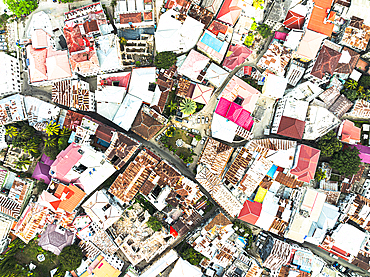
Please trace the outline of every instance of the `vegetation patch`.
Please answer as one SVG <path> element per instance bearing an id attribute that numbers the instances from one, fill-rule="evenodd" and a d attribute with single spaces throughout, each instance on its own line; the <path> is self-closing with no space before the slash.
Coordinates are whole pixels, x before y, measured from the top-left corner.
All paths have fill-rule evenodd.
<path id="1" fill-rule="evenodd" d="M 153 215 L 157 210 L 143 195 L 139 194 L 135 197 L 135 202 L 133 203 L 139 203 L 142 208 L 148 211 L 150 215 Z"/>
<path id="2" fill-rule="evenodd" d="M 162 223 L 156 218 L 157 217 L 151 216 L 146 223 L 148 227 L 152 229 L 154 232 L 161 231 L 163 226 L 162 227 Z"/>
<path id="3" fill-rule="evenodd" d="M 176 247 L 176 248 L 182 259 L 187 260 L 190 264 L 195 265 L 199 265 L 201 261 L 206 257 L 204 256 L 195 250 L 188 244 L 184 241 L 183 242 Z"/>

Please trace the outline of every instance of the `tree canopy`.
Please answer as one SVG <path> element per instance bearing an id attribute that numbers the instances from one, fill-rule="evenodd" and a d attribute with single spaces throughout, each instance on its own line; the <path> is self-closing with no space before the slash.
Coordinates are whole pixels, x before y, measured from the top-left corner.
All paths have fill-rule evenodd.
<path id="1" fill-rule="evenodd" d="M 321 155 L 328 157 L 330 157 L 335 153 L 341 150 L 342 148 L 342 144 L 336 136 L 336 133 L 332 130 L 322 137 L 321 138 L 318 142 L 318 147 L 321 151 Z"/>
<path id="2" fill-rule="evenodd" d="M 36 10 L 38 6 L 38 2 L 35 0 L 5 0 L 5 2 L 7 5 L 10 11 L 14 13 L 16 16 L 20 17 L 25 15 L 29 15 L 31 13 L 35 10 Z"/>
<path id="3" fill-rule="evenodd" d="M 152 230 L 156 232 L 161 230 L 162 228 L 162 223 L 155 217 L 151 216 L 147 222 L 146 223 L 148 227 L 152 229 Z"/>
<path id="4" fill-rule="evenodd" d="M 76 269 L 80 266 L 83 256 L 83 254 L 81 248 L 77 245 L 74 244 L 69 246 L 64 247 L 59 256 L 60 266 L 58 269 L 59 272 L 59 269 L 64 272 L 67 271 L 71 271 Z"/>
<path id="5" fill-rule="evenodd" d="M 156 54 L 154 63 L 157 68 L 169 69 L 167 68 L 169 68 L 176 63 L 177 59 L 176 54 L 172 52 L 168 51 L 164 51 Z"/>
<path id="6" fill-rule="evenodd" d="M 184 99 L 180 104 L 180 110 L 182 113 L 186 115 L 190 115 L 196 112 L 197 106 L 197 104 L 191 99 Z"/>
<path id="7" fill-rule="evenodd" d="M 358 172 L 360 163 L 361 163 L 361 159 L 359 156 L 359 152 L 357 148 L 346 148 L 334 154 L 329 162 L 330 166 L 341 174 L 346 176 L 350 176 L 355 174 Z"/>
<path id="8" fill-rule="evenodd" d="M 262 24 L 257 27 L 257 29 L 258 33 L 264 38 L 266 38 L 272 35 L 272 33 L 270 27 L 266 24 Z"/>

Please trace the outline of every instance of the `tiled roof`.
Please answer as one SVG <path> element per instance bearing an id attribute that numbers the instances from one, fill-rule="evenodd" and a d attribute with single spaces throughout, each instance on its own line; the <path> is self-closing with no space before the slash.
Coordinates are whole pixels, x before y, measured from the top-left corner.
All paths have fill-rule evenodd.
<path id="1" fill-rule="evenodd" d="M 196 85 L 187 79 L 181 77 L 178 82 L 177 90 L 176 91 L 176 95 L 185 98 L 190 98 L 192 97 L 195 86 Z"/>
<path id="2" fill-rule="evenodd" d="M 309 273 L 293 268 L 288 267 L 290 266 L 282 266 L 279 273 L 278 277 L 286 277 L 290 276 L 301 277 L 310 277 L 311 275 L 311 273 Z"/>
<path id="3" fill-rule="evenodd" d="M 314 8 L 313 8 L 309 22 L 307 28 L 309 29 L 328 36 L 329 37 L 331 36 L 334 26 L 334 24 L 328 22 L 324 23 L 324 20 L 327 16 L 327 10 L 330 9 L 332 4 L 333 0 L 316 0 L 314 4 Z"/>
<path id="4" fill-rule="evenodd" d="M 230 26 L 234 26 L 240 15 L 242 10 L 238 5 L 238 1 L 234 0 L 226 0 L 221 7 L 217 15 L 217 19 L 230 25 Z"/>
<path id="5" fill-rule="evenodd" d="M 353 103 L 349 100 L 348 100 L 342 93 L 330 107 L 329 110 L 330 111 L 339 118 L 341 118 L 353 105 Z"/>
<path id="6" fill-rule="evenodd" d="M 305 122 L 300 120 L 289 117 L 282 116 L 281 119 L 277 133 L 279 135 L 280 135 L 297 139 L 302 139 L 305 126 Z"/>
<path id="7" fill-rule="evenodd" d="M 274 242 L 273 247 L 269 255 L 266 259 L 262 265 L 263 266 L 268 268 L 273 271 L 278 270 L 281 266 L 286 264 L 291 254 L 291 247 L 288 243 L 275 239 L 274 238 Z"/>
<path id="8" fill-rule="evenodd" d="M 211 21 L 213 17 L 213 13 L 204 8 L 201 7 L 195 4 L 193 4 L 189 10 L 187 15 L 199 21 L 205 25 L 206 28 Z"/>
<path id="9" fill-rule="evenodd" d="M 338 64 L 335 70 L 336 73 L 350 74 L 356 66 L 357 63 L 360 57 L 360 54 L 353 50 L 348 48 L 349 47 L 343 47 L 342 52 L 342 59 L 344 55 L 351 57 L 350 58 L 349 62 L 348 60 L 343 61 L 339 60 Z"/>
<path id="10" fill-rule="evenodd" d="M 56 190 L 54 194 L 54 195 L 62 201 L 59 204 L 58 208 L 65 210 L 67 212 L 72 213 L 73 211 L 78 205 L 86 195 L 86 193 L 77 187 L 72 184 L 68 186 L 61 184 L 56 184 Z"/>
<path id="11" fill-rule="evenodd" d="M 221 175 L 234 149 L 227 145 L 217 141 L 211 138 L 208 138 L 197 164 L 203 164 L 207 166 L 212 172 L 219 176 Z"/>
<path id="12" fill-rule="evenodd" d="M 138 113 L 132 125 L 131 130 L 135 133 L 149 141 L 151 139 L 164 127 L 164 124 L 163 124 L 157 120 L 156 116 L 151 116 L 144 112 L 142 108 Z"/>
<path id="13" fill-rule="evenodd" d="M 289 171 L 291 174 L 296 175 L 299 181 L 307 182 L 307 183 L 314 179 L 314 174 L 315 176 L 316 169 L 320 154 L 320 150 L 310 147 L 306 145 L 300 145 L 299 153 L 298 160 L 295 167 Z"/>
<path id="14" fill-rule="evenodd" d="M 229 182 L 234 185 L 236 185 L 240 179 L 241 179 L 249 164 L 252 159 L 252 155 L 247 149 L 243 147 L 240 151 L 235 159 L 229 168 L 225 175 L 225 179 Z"/>
<path id="15" fill-rule="evenodd" d="M 75 26 L 68 28 L 64 28 L 64 33 L 66 40 L 69 52 L 71 53 L 84 50 L 86 46 L 86 42 L 87 43 L 82 36 L 82 35 L 80 31 L 79 25 L 75 25 Z"/>
<path id="16" fill-rule="evenodd" d="M 249 56 L 252 52 L 252 51 L 245 46 L 237 44 L 235 45 L 230 44 L 228 51 L 228 53 L 225 58 L 223 64 L 223 66 L 229 68 L 227 69 L 233 70 L 238 66 L 244 63 L 245 61 Z"/>
<path id="17" fill-rule="evenodd" d="M 365 51 L 367 47 L 370 37 L 370 27 L 364 24 L 359 28 L 350 26 L 345 29 L 341 42 L 341 44 L 344 44 L 359 50 L 361 51 Z"/>
<path id="18" fill-rule="evenodd" d="M 338 87 L 336 86 L 331 86 L 331 87 L 327 89 L 322 93 L 319 96 L 319 97 L 325 104 L 328 109 L 336 100 L 340 95 L 340 91 Z"/>
<path id="19" fill-rule="evenodd" d="M 159 159 L 146 150 L 142 150 L 136 157 L 135 160 L 130 163 L 123 173 L 118 176 L 109 189 L 109 192 L 125 203 L 127 203 L 132 200 L 143 184 L 149 176 L 152 171 L 158 163 Z"/>
<path id="20" fill-rule="evenodd" d="M 208 30 L 212 33 L 217 36 L 220 32 L 225 35 L 229 27 L 225 24 L 216 20 L 214 20 L 207 29 Z"/>
<path id="21" fill-rule="evenodd" d="M 132 13 L 120 14 L 119 16 L 120 20 L 120 24 L 128 24 L 129 22 L 134 23 L 138 23 L 142 22 L 142 16 L 141 12 L 136 12 L 138 13 Z"/>
<path id="22" fill-rule="evenodd" d="M 321 46 L 322 42 L 326 37 L 325 35 L 324 35 L 310 30 L 306 30 L 306 31 L 301 41 L 297 50 L 297 54 L 301 56 L 305 57 L 309 59 L 314 59 L 316 56 Z"/>
<path id="23" fill-rule="evenodd" d="M 301 186 L 305 183 L 300 181 L 299 181 L 293 177 L 289 176 L 288 175 L 281 172 L 278 172 L 278 174 L 275 179 L 275 181 L 280 183 L 290 188 L 292 188 L 303 187 Z"/>
<path id="24" fill-rule="evenodd" d="M 96 52 L 93 48 L 92 50 L 86 51 L 85 52 L 76 54 L 70 55 L 70 61 L 71 67 L 73 72 L 84 74 L 92 72 L 100 68 L 99 63 L 98 57 Z"/>
<path id="25" fill-rule="evenodd" d="M 285 74 L 285 68 L 288 64 L 291 58 L 291 50 L 283 46 L 278 42 L 277 41 L 273 41 L 270 45 L 268 49 L 259 61 L 257 65 L 265 69 L 269 69 L 273 72 L 281 76 Z"/>
<path id="26" fill-rule="evenodd" d="M 65 127 L 73 131 L 76 131 L 76 127 L 81 125 L 82 120 L 84 116 L 84 115 L 81 114 L 68 109 L 67 114 L 63 123 L 63 127 Z"/>
<path id="27" fill-rule="evenodd" d="M 355 126 L 354 123 L 348 120 L 344 120 L 342 124 L 341 135 L 341 142 L 352 143 L 350 144 L 360 142 L 361 136 L 361 128 Z"/>
<path id="28" fill-rule="evenodd" d="M 38 245 L 42 247 L 45 251 L 46 250 L 53 252 L 55 255 L 59 255 L 63 249 L 65 247 L 72 244 L 73 238 L 74 238 L 74 234 L 66 229 L 63 233 L 60 231 L 56 229 L 58 229 L 57 225 L 53 224 L 49 224 L 46 229 L 42 234 L 39 240 Z"/>
<path id="29" fill-rule="evenodd" d="M 332 76 L 334 72 L 337 67 L 339 61 L 342 54 L 326 46 L 323 46 L 320 51 L 320 52 L 312 69 L 312 70 L 311 74 L 316 77 L 320 79 L 324 77 L 326 73 Z"/>
<path id="30" fill-rule="evenodd" d="M 89 34 L 91 32 L 99 32 L 99 28 L 98 25 L 97 20 L 88 20 L 83 23 L 83 26 L 86 34 Z"/>

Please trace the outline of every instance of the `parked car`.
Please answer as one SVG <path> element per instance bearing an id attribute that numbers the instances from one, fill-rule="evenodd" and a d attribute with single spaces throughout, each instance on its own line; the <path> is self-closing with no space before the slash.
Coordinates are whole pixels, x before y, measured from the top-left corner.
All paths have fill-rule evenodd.
<path id="1" fill-rule="evenodd" d="M 178 117 L 175 117 L 175 120 L 179 122 L 182 122 L 184 120 Z"/>
<path id="2" fill-rule="evenodd" d="M 183 120 L 185 123 L 189 123 L 189 120 L 187 119 L 183 119 Z"/>
<path id="3" fill-rule="evenodd" d="M 199 131 L 195 129 L 191 129 L 192 132 L 196 134 L 200 134 L 200 132 Z"/>
<path id="4" fill-rule="evenodd" d="M 206 117 L 202 116 L 201 121 L 202 124 L 205 124 L 205 118 Z"/>
<path id="5" fill-rule="evenodd" d="M 200 142 L 200 143 L 202 146 L 205 142 L 207 138 L 205 137 L 203 137 Z"/>
<path id="6" fill-rule="evenodd" d="M 164 133 L 160 134 L 155 138 L 155 141 L 159 141 L 163 135 L 163 134 Z"/>
<path id="7" fill-rule="evenodd" d="M 209 118 L 208 115 L 205 119 L 206 124 L 210 123 L 209 122 Z"/>
<path id="8" fill-rule="evenodd" d="M 330 252 L 329 256 L 335 259 L 338 259 L 338 256 L 335 255 L 331 253 Z M 334 265 L 333 264 L 333 266 L 334 266 Z"/>
<path id="9" fill-rule="evenodd" d="M 188 133 L 189 136 L 194 138 L 196 136 L 190 133 Z"/>
<path id="10" fill-rule="evenodd" d="M 188 128 L 184 126 L 183 126 L 180 128 L 186 131 L 188 130 Z"/>
<path id="11" fill-rule="evenodd" d="M 198 125 L 200 122 L 200 117 L 198 115 L 197 120 Z"/>

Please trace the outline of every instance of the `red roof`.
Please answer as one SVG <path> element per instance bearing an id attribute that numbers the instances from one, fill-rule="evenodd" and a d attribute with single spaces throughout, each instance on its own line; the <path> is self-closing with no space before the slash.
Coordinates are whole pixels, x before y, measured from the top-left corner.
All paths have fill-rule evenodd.
<path id="1" fill-rule="evenodd" d="M 238 219 L 254 225 L 257 221 L 261 213 L 262 208 L 262 204 L 258 202 L 254 202 L 247 200 L 246 200 L 240 213 L 238 217 Z"/>
<path id="2" fill-rule="evenodd" d="M 284 22 L 282 23 L 287 27 L 285 28 L 294 29 L 302 29 L 305 19 L 305 17 L 301 15 L 290 10 L 289 10 Z"/>
<path id="3" fill-rule="evenodd" d="M 327 16 L 327 10 L 330 9 L 332 4 L 333 0 L 316 0 L 311 15 L 307 28 L 309 29 L 328 36 L 330 37 L 333 31 L 334 25 L 335 24 L 329 23 L 324 24 L 324 20 Z"/>
<path id="4" fill-rule="evenodd" d="M 230 44 L 227 55 L 223 63 L 223 66 L 229 68 L 227 69 L 233 70 L 238 66 L 244 63 L 245 61 L 252 52 L 251 50 L 244 46 L 240 45 L 234 45 Z"/>
<path id="5" fill-rule="evenodd" d="M 171 225 L 170 227 L 170 234 L 174 236 L 174 238 L 177 238 L 178 237 L 178 233 Z"/>
<path id="6" fill-rule="evenodd" d="M 305 122 L 300 120 L 289 117 L 282 116 L 281 119 L 277 133 L 279 135 L 280 135 L 297 139 L 302 139 L 305 126 Z"/>
<path id="7" fill-rule="evenodd" d="M 290 170 L 290 173 L 297 176 L 299 181 L 308 182 L 315 178 L 314 177 L 316 170 L 320 154 L 320 150 L 310 147 L 306 145 L 300 145 L 298 160 L 296 167 Z"/>
<path id="8" fill-rule="evenodd" d="M 241 13 L 241 9 L 238 5 L 238 0 L 225 0 L 217 16 L 217 19 L 232 26 L 235 24 L 239 17 Z"/>
<path id="9" fill-rule="evenodd" d="M 341 132 L 339 135 L 341 135 L 341 141 L 346 143 L 359 142 L 360 142 L 361 133 L 361 129 L 360 128 L 355 126 L 354 123 L 348 120 L 345 120 L 344 122 L 343 120 Z"/>

